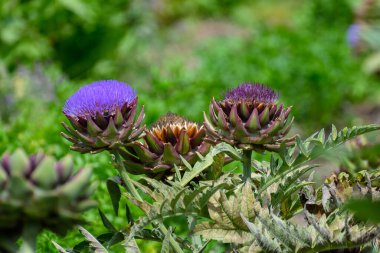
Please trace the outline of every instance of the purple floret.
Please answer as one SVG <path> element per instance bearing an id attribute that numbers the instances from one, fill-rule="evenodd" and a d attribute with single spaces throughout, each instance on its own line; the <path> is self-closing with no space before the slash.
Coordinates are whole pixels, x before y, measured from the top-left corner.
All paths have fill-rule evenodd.
<path id="1" fill-rule="evenodd" d="M 82 87 L 67 100 L 63 109 L 63 114 L 74 117 L 85 117 L 88 115 L 95 117 L 97 113 L 103 114 L 111 114 L 116 111 L 116 108 L 122 108 L 127 103 L 132 103 L 136 97 L 136 93 L 128 84 L 114 80 L 102 80 Z"/>
<path id="2" fill-rule="evenodd" d="M 244 101 L 254 101 L 268 103 L 272 103 L 276 102 L 278 98 L 278 94 L 271 89 L 261 84 L 258 84 L 244 83 L 226 93 L 225 98 L 225 100 Z"/>

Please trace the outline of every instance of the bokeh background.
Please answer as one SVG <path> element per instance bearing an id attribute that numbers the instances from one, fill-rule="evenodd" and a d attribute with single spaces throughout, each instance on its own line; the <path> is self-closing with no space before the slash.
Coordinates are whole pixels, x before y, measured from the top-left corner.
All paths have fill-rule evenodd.
<path id="1" fill-rule="evenodd" d="M 292 105 L 295 118 L 294 132 L 305 136 L 323 127 L 329 127 L 332 123 L 340 127 L 349 125 L 380 122 L 380 28 L 380 8 L 377 0 L 153 0 L 146 1 L 120 0 L 105 1 L 96 0 L 0 0 L 0 153 L 20 147 L 32 153 L 41 149 L 60 158 L 69 152 L 74 156 L 77 166 L 89 166 L 95 169 L 95 179 L 100 181 L 96 196 L 100 207 L 113 222 L 122 226 L 126 223 L 124 217 L 112 218 L 112 208 L 105 187 L 105 179 L 115 174 L 107 154 L 91 155 L 78 155 L 68 150 L 69 143 L 59 136 L 62 129 L 60 122 L 65 120 L 61 112 L 65 100 L 81 86 L 102 79 L 116 79 L 127 83 L 137 90 L 140 105 L 145 105 L 146 114 L 145 123 L 149 125 L 166 112 L 178 113 L 194 121 L 202 122 L 202 112 L 206 110 L 212 97 L 220 98 L 227 90 L 243 82 L 256 82 L 265 83 L 279 92 L 281 101 L 287 105 Z M 77 231 L 72 231 L 65 239 L 46 232 L 39 237 L 39 252 L 54 252 L 50 241 L 54 239 L 64 246 L 72 246 L 81 240 Z M 85 228 L 98 235 L 104 230 L 96 210 L 83 214 L 89 225 Z M 156 243 L 140 243 L 147 252 L 155 252 Z M 140 213 L 133 209 L 135 217 Z"/>

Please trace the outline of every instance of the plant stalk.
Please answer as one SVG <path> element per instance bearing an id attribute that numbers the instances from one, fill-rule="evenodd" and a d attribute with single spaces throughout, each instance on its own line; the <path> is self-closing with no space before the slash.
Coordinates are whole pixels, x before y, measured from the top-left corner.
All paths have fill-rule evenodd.
<path id="1" fill-rule="evenodd" d="M 116 151 L 112 153 L 115 157 L 115 160 L 117 164 L 117 166 L 116 167 L 121 177 L 123 182 L 125 185 L 127 189 L 134 197 L 140 201 L 142 201 L 143 200 L 139 194 L 134 186 L 132 181 L 129 176 L 124 167 L 124 165 L 121 158 L 119 153 Z"/>
<path id="2" fill-rule="evenodd" d="M 31 222 L 24 225 L 22 236 L 23 241 L 21 246 L 20 249 L 19 253 L 35 253 L 36 251 L 36 242 L 37 236 L 41 229 L 40 225 L 39 224 Z"/>
<path id="3" fill-rule="evenodd" d="M 243 150 L 242 162 L 243 166 L 243 180 L 245 181 L 249 181 L 251 178 L 251 172 L 252 165 L 251 167 L 252 157 L 252 150 Z"/>

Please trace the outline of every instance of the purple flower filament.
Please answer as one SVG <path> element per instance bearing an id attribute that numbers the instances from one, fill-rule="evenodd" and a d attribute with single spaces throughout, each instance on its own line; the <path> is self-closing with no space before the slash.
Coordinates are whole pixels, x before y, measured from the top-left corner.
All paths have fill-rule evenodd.
<path id="1" fill-rule="evenodd" d="M 257 84 L 245 83 L 240 85 L 236 88 L 231 90 L 225 94 L 225 100 L 242 101 L 252 101 L 268 103 L 274 103 L 276 102 L 278 98 L 278 94 L 271 89 L 261 84 Z"/>
<path id="2" fill-rule="evenodd" d="M 137 98 L 136 93 L 128 84 L 114 80 L 102 80 L 82 87 L 67 100 L 63 109 L 63 113 L 68 116 L 85 118 L 87 116 L 95 117 L 97 113 L 104 115 L 109 115 L 116 111 L 116 108 L 122 108 L 127 103 L 131 103 Z"/>

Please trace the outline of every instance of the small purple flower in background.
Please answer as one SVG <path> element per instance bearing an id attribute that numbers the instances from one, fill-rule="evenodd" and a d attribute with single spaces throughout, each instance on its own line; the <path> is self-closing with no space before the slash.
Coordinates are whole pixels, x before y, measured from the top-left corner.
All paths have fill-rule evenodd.
<path id="1" fill-rule="evenodd" d="M 288 116 L 292 108 L 285 108 L 281 105 L 277 105 L 278 94 L 271 89 L 260 84 L 245 83 L 226 93 L 224 100 L 216 102 L 214 98 L 210 106 L 210 113 L 209 111 L 210 121 L 204 113 L 205 126 L 211 143 L 216 143 L 221 141 L 226 142 L 244 149 L 261 151 L 262 150 L 277 150 L 283 142 L 289 144 L 293 142 L 295 138 L 284 139 L 285 135 L 288 133 L 292 124 L 292 119 L 288 121 Z"/>
<path id="2" fill-rule="evenodd" d="M 356 48 L 359 44 L 360 40 L 360 36 L 361 26 L 358 24 L 351 24 L 347 31 L 347 42 L 351 48 Z"/>
<path id="3" fill-rule="evenodd" d="M 82 87 L 67 100 L 63 109 L 63 112 L 70 121 L 72 128 L 63 122 L 63 126 L 68 132 L 61 135 L 74 144 L 70 149 L 84 153 L 89 152 L 100 152 L 107 149 L 113 149 L 135 140 L 139 138 L 143 130 L 140 126 L 144 116 L 143 108 L 135 121 L 135 117 L 137 104 L 137 96 L 135 91 L 127 84 L 114 80 L 102 80 Z"/>

